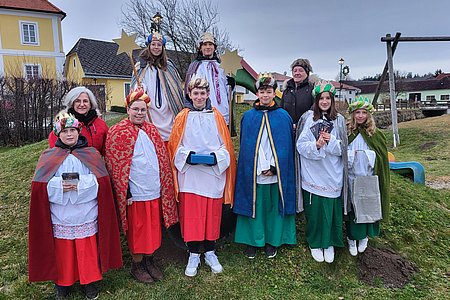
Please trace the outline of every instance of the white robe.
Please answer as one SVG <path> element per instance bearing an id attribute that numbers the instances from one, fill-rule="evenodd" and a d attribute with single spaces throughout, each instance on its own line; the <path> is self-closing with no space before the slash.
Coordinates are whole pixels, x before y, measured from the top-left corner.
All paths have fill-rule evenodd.
<path id="1" fill-rule="evenodd" d="M 278 182 L 277 175 L 267 176 L 260 174 L 264 171 L 270 169 L 270 165 L 275 166 L 275 161 L 269 139 L 268 134 L 268 130 L 266 125 L 264 125 L 263 131 L 260 142 L 258 151 L 257 170 L 257 184 L 270 184 Z"/>
<path id="2" fill-rule="evenodd" d="M 160 182 L 159 165 L 154 144 L 153 143 L 145 132 L 140 128 L 135 145 L 130 169 L 129 182 L 130 191 L 132 195 L 131 201 L 147 201 L 156 199 L 160 197 Z"/>
<path id="3" fill-rule="evenodd" d="M 226 170 L 230 164 L 230 157 L 225 145 L 220 136 L 213 111 L 190 111 L 187 118 L 183 137 L 176 152 L 174 160 L 175 166 L 178 171 L 178 176 L 179 192 L 193 193 L 202 196 L 212 198 L 222 198 L 226 180 Z M 206 154 L 215 153 L 217 160 L 217 165 L 213 166 L 187 164 L 186 160 L 191 150 L 199 154 Z"/>
<path id="4" fill-rule="evenodd" d="M 221 113 L 225 120 L 228 125 L 229 121 L 229 106 L 227 81 L 227 77 L 217 61 L 213 60 L 203 60 L 200 64 L 197 70 L 197 74 L 200 74 L 206 77 L 209 84 L 210 90 L 210 95 L 211 105 L 217 109 Z M 215 64 L 218 69 L 218 75 L 219 87 L 221 103 L 219 105 L 216 93 L 216 85 L 213 76 L 212 69 L 210 64 Z"/>
<path id="5" fill-rule="evenodd" d="M 174 121 L 174 115 L 170 108 L 161 85 L 161 107 L 157 107 L 156 97 L 157 93 L 156 88 L 156 76 L 157 70 L 153 67 L 148 67 L 142 81 L 143 88 L 150 97 L 150 101 L 149 110 L 151 118 L 152 123 L 155 125 L 163 140 L 168 142 Z"/>
<path id="6" fill-rule="evenodd" d="M 53 226 L 53 233 L 55 238 L 68 239 L 78 239 L 88 237 L 97 233 L 98 229 L 97 223 L 98 211 L 97 192 L 98 194 L 98 183 L 94 174 L 77 158 L 70 153 L 59 167 L 55 174 L 47 185 L 47 191 L 50 204 L 51 217 Z M 73 191 L 63 192 L 62 179 L 62 173 L 75 173 L 79 173 L 79 180 L 77 186 L 77 191 Z"/>
<path id="7" fill-rule="evenodd" d="M 375 152 L 369 148 L 363 137 L 359 133 L 356 138 L 349 144 L 348 149 L 348 158 L 349 180 L 350 186 L 353 186 L 354 179 L 358 176 L 368 176 L 373 175 L 376 156 Z M 349 194 L 351 198 L 351 193 L 349 193 Z"/>
<path id="8" fill-rule="evenodd" d="M 297 150 L 300 154 L 301 166 L 301 175 L 302 179 L 301 186 L 306 191 L 323 197 L 334 198 L 341 196 L 343 181 L 343 166 L 341 148 L 341 141 L 336 138 L 336 128 L 332 129 L 330 141 L 318 150 L 316 146 L 316 140 L 309 127 L 323 120 L 313 121 L 312 114 L 306 121 L 302 131 L 296 143 Z"/>

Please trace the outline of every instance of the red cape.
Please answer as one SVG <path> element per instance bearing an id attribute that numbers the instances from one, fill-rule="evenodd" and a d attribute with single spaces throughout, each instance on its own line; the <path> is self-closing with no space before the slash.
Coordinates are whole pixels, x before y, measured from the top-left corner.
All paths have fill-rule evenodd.
<path id="1" fill-rule="evenodd" d="M 57 277 L 56 260 L 49 201 L 47 191 L 47 183 L 54 175 L 61 164 L 71 151 L 56 147 L 43 152 L 38 162 L 32 183 L 30 207 L 29 228 L 29 242 L 28 261 L 29 281 L 56 281 Z M 119 231 L 110 180 L 102 159 L 98 151 L 91 147 L 74 149 L 71 153 L 85 164 L 96 177 L 99 185 L 98 194 L 98 230 L 97 237 L 100 268 L 103 273 L 110 269 L 120 268 L 122 264 L 122 256 Z"/>
<path id="2" fill-rule="evenodd" d="M 139 133 L 139 128 L 143 130 L 154 144 L 159 166 L 161 188 L 160 192 L 163 221 L 166 228 L 178 222 L 178 214 L 175 197 L 173 178 L 168 153 L 164 144 L 156 128 L 153 124 L 146 122 L 140 127 L 131 123 L 129 119 L 125 119 L 111 127 L 108 133 L 105 148 L 105 162 L 112 179 L 112 184 L 115 198 L 118 206 L 122 227 L 125 232 L 129 229 L 126 214 L 127 199 L 126 198 L 132 158 L 136 141 Z"/>

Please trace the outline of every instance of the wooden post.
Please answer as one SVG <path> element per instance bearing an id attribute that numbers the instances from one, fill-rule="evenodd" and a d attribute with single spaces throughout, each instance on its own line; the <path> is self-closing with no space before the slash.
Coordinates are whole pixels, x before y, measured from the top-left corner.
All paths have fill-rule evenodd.
<path id="1" fill-rule="evenodd" d="M 382 85 L 384 82 L 385 81 L 388 69 L 388 62 L 386 61 L 382 74 L 377 87 L 376 90 L 372 103 L 374 106 L 377 102 L 378 98 L 381 91 Z M 394 38 L 392 46 L 392 55 L 394 55 L 401 33 L 399 32 L 397 32 Z"/>
<path id="2" fill-rule="evenodd" d="M 399 135 L 398 130 L 397 109 L 396 105 L 395 86 L 394 70 L 393 63 L 393 58 L 392 43 L 390 42 L 386 42 L 387 48 L 388 72 L 389 70 L 389 89 L 390 93 L 391 113 L 392 124 L 393 136 L 393 145 L 395 149 L 400 143 Z M 390 38 L 390 34 L 386 34 L 386 38 Z"/>

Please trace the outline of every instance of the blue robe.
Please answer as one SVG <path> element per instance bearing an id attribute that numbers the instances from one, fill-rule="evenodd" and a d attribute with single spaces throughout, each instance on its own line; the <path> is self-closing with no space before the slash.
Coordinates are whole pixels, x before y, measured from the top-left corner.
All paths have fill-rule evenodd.
<path id="1" fill-rule="evenodd" d="M 277 107 L 273 107 L 266 111 L 258 110 L 254 108 L 244 113 L 241 120 L 240 139 L 240 150 L 238 162 L 233 212 L 237 214 L 255 218 L 256 184 L 256 165 L 258 157 L 258 152 L 260 140 L 263 130 L 265 124 L 268 129 L 268 134 L 276 164 L 278 180 L 278 185 L 280 193 L 280 200 L 278 209 L 281 216 L 292 214 L 296 214 L 295 167 L 294 158 L 293 125 L 292 120 L 288 113 L 283 109 Z"/>

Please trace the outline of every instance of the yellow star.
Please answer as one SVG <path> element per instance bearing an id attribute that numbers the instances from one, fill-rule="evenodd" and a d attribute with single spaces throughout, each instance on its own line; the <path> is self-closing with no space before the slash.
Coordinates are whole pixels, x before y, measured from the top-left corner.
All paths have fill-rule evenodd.
<path id="1" fill-rule="evenodd" d="M 113 39 L 114 42 L 119 45 L 118 52 L 117 50 L 117 55 L 122 53 L 125 52 L 131 57 L 132 51 L 135 49 L 139 48 L 139 47 L 135 42 L 137 34 L 136 33 L 129 36 L 128 36 L 126 32 L 122 29 L 121 38 L 115 39 Z"/>
<path id="2" fill-rule="evenodd" d="M 242 68 L 241 64 L 242 58 L 242 57 L 238 55 L 237 50 L 231 51 L 228 49 L 226 49 L 224 55 L 221 56 L 221 62 L 220 66 L 224 69 L 225 73 L 226 74 L 230 74 L 235 75 L 237 70 Z"/>

